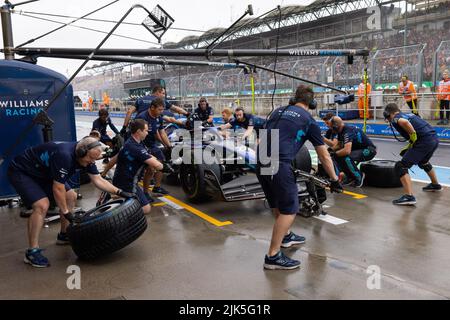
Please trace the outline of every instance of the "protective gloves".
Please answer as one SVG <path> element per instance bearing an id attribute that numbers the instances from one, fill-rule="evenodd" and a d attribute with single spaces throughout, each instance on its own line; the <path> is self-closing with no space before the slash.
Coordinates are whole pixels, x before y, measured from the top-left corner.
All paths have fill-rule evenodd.
<path id="1" fill-rule="evenodd" d="M 71 223 L 73 223 L 74 219 L 74 215 L 70 212 L 69 212 L 65 214 L 63 214 L 63 217 Z"/>
<path id="2" fill-rule="evenodd" d="M 412 148 L 414 144 L 417 140 L 417 134 L 416 132 L 412 132 L 414 133 L 410 134 L 410 139 L 408 145 L 407 145 L 403 148 L 402 148 L 400 152 L 400 156 L 404 156 L 408 150 Z"/>
<path id="3" fill-rule="evenodd" d="M 136 194 L 124 191 L 120 189 L 117 189 L 119 190 L 115 193 L 119 196 L 125 198 L 136 198 Z"/>
<path id="4" fill-rule="evenodd" d="M 330 190 L 331 192 L 342 193 L 344 190 L 342 184 L 338 181 L 340 180 L 330 180 Z"/>

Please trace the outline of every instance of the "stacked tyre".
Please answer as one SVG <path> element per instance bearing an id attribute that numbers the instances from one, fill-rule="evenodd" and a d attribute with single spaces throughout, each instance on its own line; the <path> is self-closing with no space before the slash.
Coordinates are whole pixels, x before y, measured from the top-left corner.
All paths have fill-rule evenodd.
<path id="1" fill-rule="evenodd" d="M 365 173 L 365 185 L 382 188 L 394 188 L 402 186 L 400 179 L 395 169 L 395 161 L 389 160 L 372 160 L 367 162 L 361 163 L 360 168 L 361 172 Z"/>
<path id="2" fill-rule="evenodd" d="M 67 232 L 73 251 L 80 259 L 91 260 L 111 253 L 121 249 L 136 240 L 147 229 L 147 221 L 140 204 L 137 199 L 117 199 L 109 202 L 79 215 L 76 215 L 75 221 L 68 227 Z"/>

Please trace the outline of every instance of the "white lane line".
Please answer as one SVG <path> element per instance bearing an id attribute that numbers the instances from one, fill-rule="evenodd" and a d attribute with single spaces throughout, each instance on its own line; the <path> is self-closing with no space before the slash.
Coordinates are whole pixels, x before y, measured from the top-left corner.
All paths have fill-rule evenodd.
<path id="1" fill-rule="evenodd" d="M 182 207 L 168 199 L 167 199 L 164 197 L 158 197 L 158 199 L 166 203 L 173 208 L 177 210 L 180 210 L 184 208 Z"/>
<path id="2" fill-rule="evenodd" d="M 412 181 L 426 184 L 429 184 L 430 183 L 429 179 L 428 181 L 424 180 L 416 179 L 411 179 Z M 441 186 L 450 187 L 450 184 L 444 183 L 443 183 L 439 181 L 439 183 Z"/>
<path id="3" fill-rule="evenodd" d="M 370 134 L 370 138 L 374 140 L 378 140 L 392 142 L 398 142 L 394 139 L 396 138 L 388 138 L 378 137 L 371 135 Z M 440 143 L 438 144 L 446 146 L 450 146 L 450 143 L 448 143 L 440 141 Z"/>
<path id="4" fill-rule="evenodd" d="M 350 221 L 345 220 L 329 215 L 321 215 L 319 216 L 314 216 L 314 218 L 315 218 L 322 221 L 335 225 L 340 225 L 348 222 Z"/>
<path id="5" fill-rule="evenodd" d="M 338 218 L 327 214 L 327 215 L 314 216 L 314 218 L 334 225 L 338 225 L 343 224 L 349 222 L 349 221 Z M 309 150 L 312 160 L 312 164 L 316 166 L 318 162 L 318 158 L 316 153 L 315 150 Z M 324 210 L 331 207 L 328 205 L 323 205 Z"/>
<path id="6" fill-rule="evenodd" d="M 443 166 L 433 165 L 433 167 L 446 169 L 450 169 L 450 167 Z"/>

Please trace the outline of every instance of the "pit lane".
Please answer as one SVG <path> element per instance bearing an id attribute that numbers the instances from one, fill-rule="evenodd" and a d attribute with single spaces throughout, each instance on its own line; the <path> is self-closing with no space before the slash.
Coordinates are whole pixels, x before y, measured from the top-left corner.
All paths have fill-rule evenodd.
<path id="1" fill-rule="evenodd" d="M 450 239 L 450 193 L 448 187 L 439 193 L 425 193 L 421 191 L 423 183 L 414 182 L 414 191 L 418 200 L 416 207 L 396 207 L 391 204 L 392 199 L 401 194 L 402 189 L 348 188 L 353 194 L 328 194 L 327 209 L 328 214 L 347 222 L 338 225 L 316 219 L 297 217 L 292 229 L 308 238 L 304 245 L 285 250 L 288 255 L 301 260 L 301 269 L 296 271 L 264 271 L 262 267 L 264 255 L 268 249 L 274 220 L 264 200 L 227 203 L 211 202 L 195 205 L 188 203 L 180 187 L 165 185 L 181 209 L 168 204 L 154 207 L 148 218 L 149 228 L 138 240 L 119 252 L 91 263 L 79 261 L 69 247 L 55 246 L 55 240 L 59 227 L 58 223 L 52 223 L 42 231 L 41 244 L 52 264 L 50 268 L 42 270 L 29 267 L 22 262 L 26 240 L 26 220 L 19 217 L 18 209 L 0 208 L 0 232 L 2 239 L 0 246 L 0 299 L 23 298 L 178 299 L 446 299 L 450 297 L 449 257 Z M 375 141 L 379 150 L 377 157 L 391 159 L 401 146 L 396 141 Z M 66 272 L 69 265 L 78 265 L 81 269 L 81 290 L 69 290 L 66 285 L 69 276 Z M 83 198 L 78 204 L 84 208 L 93 208 L 99 194 L 90 184 L 81 187 Z M 379 266 L 381 273 L 381 289 L 368 290 L 368 266 Z M 180 202 L 219 221 L 233 223 L 218 227 L 187 210 Z M 448 147 L 442 145 L 432 160 L 433 164 L 445 166 L 445 161 L 450 155 Z M 87 135 L 92 118 L 77 117 L 78 138 Z M 115 124 L 121 125 L 122 119 L 114 119 Z"/>

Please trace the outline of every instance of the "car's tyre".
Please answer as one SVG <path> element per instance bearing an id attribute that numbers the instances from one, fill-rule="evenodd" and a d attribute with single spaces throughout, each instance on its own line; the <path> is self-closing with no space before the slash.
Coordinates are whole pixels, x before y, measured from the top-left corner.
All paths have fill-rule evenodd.
<path id="1" fill-rule="evenodd" d="M 180 168 L 180 179 L 181 185 L 189 201 L 196 203 L 205 201 L 210 199 L 212 195 L 211 194 L 208 189 L 208 182 L 205 180 L 209 180 L 213 183 L 215 179 L 220 185 L 221 181 L 221 170 L 219 164 L 183 164 Z"/>
<path id="2" fill-rule="evenodd" d="M 126 246 L 138 238 L 147 229 L 147 221 L 142 209 L 140 202 L 136 199 L 117 199 L 104 204 L 86 212 L 76 216 L 75 221 L 68 227 L 67 232 L 72 248 L 75 253 L 80 259 L 91 260 L 116 251 Z"/>
<path id="3" fill-rule="evenodd" d="M 179 174 L 177 171 L 176 173 L 172 173 L 168 174 L 165 178 L 167 183 L 170 185 L 179 185 L 180 183 Z"/>
<path id="4" fill-rule="evenodd" d="M 374 187 L 387 188 L 392 188 L 401 187 L 402 185 L 399 177 L 395 170 L 395 161 L 389 160 L 373 160 L 367 162 L 361 163 L 360 168 L 361 172 L 365 173 L 365 177 L 364 184 L 370 186 Z"/>
<path id="5" fill-rule="evenodd" d="M 296 155 L 294 162 L 294 167 L 297 169 L 310 173 L 312 168 L 312 164 L 311 157 L 309 151 L 306 146 L 302 146 L 302 147 L 298 152 Z"/>

